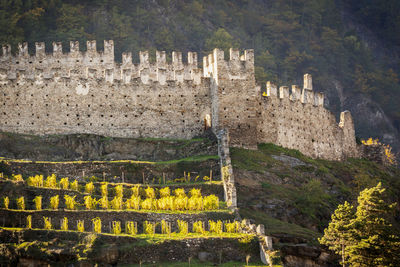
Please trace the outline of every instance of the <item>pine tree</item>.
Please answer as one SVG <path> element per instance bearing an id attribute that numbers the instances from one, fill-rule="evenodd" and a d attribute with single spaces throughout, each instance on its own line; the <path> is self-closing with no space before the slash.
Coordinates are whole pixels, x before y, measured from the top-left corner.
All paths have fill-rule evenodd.
<path id="1" fill-rule="evenodd" d="M 341 256 L 342 260 L 341 261 L 342 266 L 344 267 L 348 259 L 347 247 L 353 243 L 353 240 L 351 232 L 352 222 L 355 218 L 355 214 L 353 206 L 346 201 L 343 205 L 339 205 L 338 207 L 332 215 L 330 224 L 324 231 L 324 236 L 318 240 L 320 243 L 329 247 L 333 251 L 337 254 Z"/>
<path id="2" fill-rule="evenodd" d="M 349 259 L 351 266 L 400 266 L 400 261 L 399 257 L 400 249 L 400 242 L 399 237 L 393 234 L 394 229 L 388 220 L 394 211 L 396 203 L 388 204 L 383 199 L 385 190 L 379 182 L 376 187 L 366 189 L 359 194 L 358 201 L 358 205 L 356 213 L 356 217 L 353 221 L 352 231 L 355 239 L 353 245 L 348 247 Z"/>

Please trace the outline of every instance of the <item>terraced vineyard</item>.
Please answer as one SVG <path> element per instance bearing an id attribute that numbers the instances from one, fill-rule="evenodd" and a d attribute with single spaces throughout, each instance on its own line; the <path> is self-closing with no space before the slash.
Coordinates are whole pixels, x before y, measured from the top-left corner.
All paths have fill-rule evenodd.
<path id="1" fill-rule="evenodd" d="M 265 252 L 268 240 L 264 235 L 263 225 L 257 226 L 241 219 L 233 203 L 226 199 L 228 183 L 222 178 L 225 168 L 220 166 L 219 157 L 212 155 L 168 162 L 130 161 L 67 161 L 61 162 L 3 159 L 1 165 L 2 175 L 0 179 L 1 204 L 0 215 L 1 264 L 32 264 L 36 265 L 61 263 L 114 264 L 153 264 L 186 262 L 217 263 L 235 262 L 243 265 L 247 262 L 261 264 L 260 249 Z M 120 176 L 113 175 L 116 169 L 120 170 Z M 185 167 L 197 166 L 190 170 Z M 186 162 L 180 165 L 176 162 Z"/>

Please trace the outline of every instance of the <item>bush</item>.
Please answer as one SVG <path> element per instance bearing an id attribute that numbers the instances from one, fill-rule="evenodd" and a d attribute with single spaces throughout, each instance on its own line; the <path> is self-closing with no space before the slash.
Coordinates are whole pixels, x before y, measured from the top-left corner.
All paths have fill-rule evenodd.
<path id="1" fill-rule="evenodd" d="M 185 221 L 181 220 L 177 220 L 178 228 L 179 235 L 180 234 L 187 235 L 188 233 L 188 223 Z"/>
<path id="2" fill-rule="evenodd" d="M 170 189 L 169 187 L 165 187 L 159 190 L 160 198 L 167 197 L 171 196 L 170 195 Z"/>
<path id="3" fill-rule="evenodd" d="M 140 187 L 141 186 L 137 185 L 131 188 L 132 193 L 131 196 L 132 197 L 139 197 L 140 195 Z"/>
<path id="4" fill-rule="evenodd" d="M 157 196 L 155 196 L 155 192 L 154 188 L 148 187 L 145 189 L 146 198 L 153 199 Z"/>
<path id="5" fill-rule="evenodd" d="M 103 197 L 107 197 L 108 195 L 108 184 L 109 183 L 106 182 L 102 183 L 100 187 L 101 193 L 101 194 Z"/>
<path id="6" fill-rule="evenodd" d="M 36 210 L 41 210 L 42 208 L 42 196 L 36 196 L 33 200 L 35 204 Z"/>
<path id="7" fill-rule="evenodd" d="M 77 223 L 77 231 L 82 232 L 84 232 L 84 220 L 78 220 Z"/>
<path id="8" fill-rule="evenodd" d="M 203 196 L 201 194 L 201 189 L 192 188 L 189 193 L 190 195 L 190 197 L 199 197 Z"/>
<path id="9" fill-rule="evenodd" d="M 70 197 L 72 196 L 66 195 L 64 195 L 66 209 L 71 210 L 75 210 L 76 208 L 76 206 L 77 202 L 75 200 L 76 196 Z"/>
<path id="10" fill-rule="evenodd" d="M 62 219 L 61 226 L 61 230 L 64 231 L 68 231 L 68 221 L 67 217 L 65 217 Z"/>
<path id="11" fill-rule="evenodd" d="M 184 197 L 175 197 L 174 202 L 174 210 L 185 210 L 187 209 L 188 199 L 186 196 Z"/>
<path id="12" fill-rule="evenodd" d="M 20 210 L 25 210 L 25 204 L 24 197 L 22 196 L 18 198 L 17 199 L 17 208 Z"/>
<path id="13" fill-rule="evenodd" d="M 27 180 L 27 184 L 30 186 L 39 187 L 43 187 L 43 175 L 37 175 L 33 176 L 30 176 Z"/>
<path id="14" fill-rule="evenodd" d="M 71 182 L 70 185 L 70 189 L 73 190 L 78 191 L 78 181 L 76 180 L 73 181 L 75 182 Z"/>
<path id="15" fill-rule="evenodd" d="M 205 234 L 205 230 L 204 223 L 201 221 L 197 221 L 193 223 L 193 232 L 196 233 Z"/>
<path id="16" fill-rule="evenodd" d="M 162 234 L 166 234 L 170 235 L 171 233 L 171 223 L 164 220 L 162 220 L 161 223 L 161 232 Z"/>
<path id="17" fill-rule="evenodd" d="M 123 204 L 122 206 L 123 202 L 123 201 L 121 197 L 114 197 L 112 201 L 110 203 L 111 209 L 118 210 L 122 210 Z"/>
<path id="18" fill-rule="evenodd" d="M 143 226 L 143 232 L 146 234 L 150 235 L 154 235 L 155 233 L 155 223 L 146 221 L 144 221 Z"/>
<path id="19" fill-rule="evenodd" d="M 125 233 L 131 235 L 136 235 L 137 233 L 137 222 L 129 221 L 128 220 L 125 224 Z"/>
<path id="20" fill-rule="evenodd" d="M 210 195 L 203 198 L 203 206 L 205 210 L 215 210 L 219 208 L 219 198 L 217 196 L 213 195 Z"/>
<path id="21" fill-rule="evenodd" d="M 84 199 L 84 203 L 87 210 L 95 210 L 98 202 L 97 202 L 95 198 L 93 198 L 90 196 L 85 196 Z"/>
<path id="22" fill-rule="evenodd" d="M 159 199 L 156 201 L 157 205 L 157 209 L 162 210 L 174 210 L 174 197 L 169 196 L 167 197 L 163 197 Z"/>
<path id="23" fill-rule="evenodd" d="M 119 198 L 123 198 L 123 185 L 118 185 L 114 187 L 115 195 L 115 196 Z"/>
<path id="24" fill-rule="evenodd" d="M 57 195 L 50 198 L 50 207 L 55 210 L 58 209 L 59 203 L 59 196 Z"/>
<path id="25" fill-rule="evenodd" d="M 203 210 L 203 198 L 201 197 L 197 197 L 195 196 L 188 199 L 188 207 L 187 205 L 188 210 Z"/>
<path id="26" fill-rule="evenodd" d="M 7 209 L 9 208 L 9 197 L 7 196 L 3 198 L 5 199 L 3 201 L 4 205 L 4 208 Z"/>
<path id="27" fill-rule="evenodd" d="M 12 178 L 13 180 L 18 182 L 22 182 L 23 180 L 22 175 L 20 174 L 14 175 L 13 173 Z"/>
<path id="28" fill-rule="evenodd" d="M 101 219 L 97 217 L 93 219 L 92 218 L 93 228 L 93 232 L 97 233 L 101 233 L 102 224 L 101 223 Z"/>
<path id="29" fill-rule="evenodd" d="M 112 221 L 112 233 L 116 235 L 122 234 L 121 233 L 121 222 L 119 221 Z"/>
<path id="30" fill-rule="evenodd" d="M 60 184 L 60 188 L 66 190 L 69 188 L 69 184 L 68 177 L 64 177 L 66 178 L 62 178 L 59 183 Z"/>
<path id="31" fill-rule="evenodd" d="M 28 229 L 32 229 L 32 216 L 30 215 L 28 215 L 27 218 L 26 228 Z"/>
<path id="32" fill-rule="evenodd" d="M 47 217 L 43 217 L 44 221 L 44 229 L 49 230 L 51 230 L 52 229 L 51 218 Z"/>
<path id="33" fill-rule="evenodd" d="M 107 196 L 104 196 L 99 200 L 100 206 L 102 209 L 108 209 L 109 207 L 108 200 Z"/>
<path id="34" fill-rule="evenodd" d="M 86 184 L 85 187 L 85 192 L 89 194 L 93 194 L 94 190 L 94 187 L 93 182 L 90 182 Z"/>
<path id="35" fill-rule="evenodd" d="M 142 209 L 147 210 L 154 210 L 155 207 L 154 202 L 155 202 L 154 199 L 150 198 L 149 198 L 145 199 L 145 200 L 140 203 L 142 204 L 140 204 Z"/>
<path id="36" fill-rule="evenodd" d="M 56 176 L 57 175 L 53 174 L 49 176 L 48 176 L 45 182 L 44 181 L 44 186 L 50 188 L 57 188 Z"/>
<path id="37" fill-rule="evenodd" d="M 177 197 L 186 197 L 185 190 L 182 188 L 178 188 L 174 190 L 174 195 Z"/>
<path id="38" fill-rule="evenodd" d="M 223 231 L 222 226 L 223 226 L 222 221 L 218 220 L 217 222 L 209 220 L 209 230 L 211 233 L 222 234 Z"/>
<path id="39" fill-rule="evenodd" d="M 235 221 L 231 223 L 229 222 L 225 223 L 225 228 L 227 233 L 238 233 L 240 229 L 240 223 L 236 221 Z"/>
<path id="40" fill-rule="evenodd" d="M 132 209 L 139 210 L 140 206 L 141 199 L 139 198 L 141 197 L 136 197 L 132 196 L 131 198 L 126 200 L 126 208 L 128 209 Z"/>

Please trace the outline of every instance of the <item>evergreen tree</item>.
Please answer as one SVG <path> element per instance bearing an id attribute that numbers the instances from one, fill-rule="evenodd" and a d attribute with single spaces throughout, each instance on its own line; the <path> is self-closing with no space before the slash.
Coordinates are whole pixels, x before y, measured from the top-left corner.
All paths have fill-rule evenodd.
<path id="1" fill-rule="evenodd" d="M 394 229 L 388 220 L 394 211 L 396 203 L 388 204 L 384 201 L 383 196 L 385 190 L 379 182 L 376 187 L 366 189 L 359 194 L 358 201 L 358 205 L 356 213 L 356 217 L 353 221 L 352 231 L 354 235 L 354 243 L 348 248 L 349 256 L 349 260 L 352 266 L 400 266 L 399 258 L 400 246 L 399 237 L 393 234 Z"/>
<path id="2" fill-rule="evenodd" d="M 400 266 L 400 241 L 399 236 L 395 233 L 395 229 L 390 222 L 390 219 L 393 214 L 396 203 L 387 204 L 384 199 L 384 194 L 385 190 L 379 182 L 378 185 L 372 188 L 363 190 L 358 197 L 358 204 L 355 214 L 352 206 L 346 202 L 344 205 L 339 205 L 332 216 L 332 220 L 327 228 L 324 232 L 324 236 L 319 240 L 321 244 L 327 245 L 334 252 L 342 256 L 342 266 L 346 266 L 346 263 L 353 267 L 366 267 L 375 266 L 384 267 Z"/>
<path id="3" fill-rule="evenodd" d="M 328 227 L 324 231 L 324 236 L 318 240 L 320 243 L 329 247 L 333 251 L 337 254 L 341 256 L 342 260 L 341 261 L 342 266 L 346 266 L 346 263 L 348 259 L 347 247 L 353 243 L 352 233 L 351 232 L 352 222 L 355 218 L 355 214 L 353 206 L 346 201 L 343 205 L 339 205 L 335 211 L 331 218 L 332 219 Z"/>

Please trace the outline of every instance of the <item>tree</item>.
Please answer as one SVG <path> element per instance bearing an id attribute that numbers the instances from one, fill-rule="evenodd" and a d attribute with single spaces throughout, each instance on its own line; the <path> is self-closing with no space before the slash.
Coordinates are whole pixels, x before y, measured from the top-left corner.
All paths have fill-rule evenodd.
<path id="1" fill-rule="evenodd" d="M 206 49 L 211 51 L 211 50 L 215 48 L 219 48 L 225 51 L 230 50 L 228 49 L 234 47 L 238 47 L 237 43 L 234 39 L 225 29 L 221 28 L 220 28 L 209 38 L 207 39 L 205 43 L 206 45 Z"/>
<path id="2" fill-rule="evenodd" d="M 324 236 L 318 240 L 320 243 L 329 247 L 333 251 L 337 254 L 341 256 L 342 260 L 341 261 L 342 266 L 346 266 L 346 263 L 349 257 L 347 253 L 347 247 L 353 243 L 352 235 L 351 232 L 352 222 L 355 218 L 355 214 L 353 206 L 346 201 L 343 205 L 339 205 L 335 211 L 331 218 L 332 219 L 328 227 L 324 231 Z"/>
<path id="3" fill-rule="evenodd" d="M 400 241 L 399 236 L 394 233 L 395 229 L 390 223 L 391 216 L 397 203 L 387 204 L 384 199 L 384 194 L 385 190 L 379 182 L 377 186 L 363 190 L 358 197 L 358 204 L 355 214 L 353 207 L 346 202 L 342 205 L 339 205 L 332 216 L 332 220 L 327 228 L 324 232 L 324 236 L 319 240 L 321 244 L 327 245 L 334 252 L 342 256 L 342 265 L 345 266 L 347 262 L 350 266 L 358 267 L 377 266 L 383 267 L 400 266 Z"/>
<path id="4" fill-rule="evenodd" d="M 388 220 L 394 211 L 396 203 L 387 204 L 383 198 L 385 190 L 380 183 L 375 187 L 362 191 L 358 198 L 358 205 L 356 213 L 356 217 L 353 221 L 353 232 L 355 239 L 353 245 L 349 247 L 349 260 L 353 266 L 399 266 L 400 262 L 399 255 L 400 249 L 400 242 L 399 237 L 393 234 L 394 229 Z"/>

